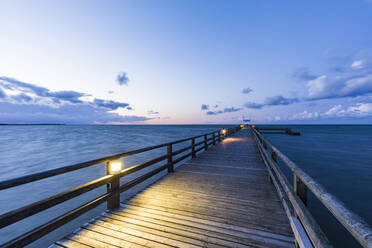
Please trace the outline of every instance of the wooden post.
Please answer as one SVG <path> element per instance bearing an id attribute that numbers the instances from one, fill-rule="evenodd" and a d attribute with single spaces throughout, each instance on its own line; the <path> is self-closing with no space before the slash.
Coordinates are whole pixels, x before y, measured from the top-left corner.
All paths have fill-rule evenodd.
<path id="1" fill-rule="evenodd" d="M 213 135 L 213 145 L 217 144 L 215 142 L 215 134 L 214 131 L 212 137 Z"/>
<path id="2" fill-rule="evenodd" d="M 294 188 L 293 186 L 294 192 L 295 194 L 299 196 L 299 197 L 305 205 L 306 207 L 307 203 L 307 186 L 300 180 L 294 172 L 294 179 L 293 177 L 294 184 Z"/>
<path id="3" fill-rule="evenodd" d="M 107 207 L 109 210 L 113 210 L 119 208 L 120 206 L 120 177 L 117 173 L 117 175 L 113 175 L 113 177 L 110 183 L 108 184 L 107 185 L 107 192 L 110 193 L 111 193 L 111 195 L 107 201 Z M 108 162 L 106 166 L 106 171 L 109 176 L 110 173 L 110 162 Z"/>
<path id="4" fill-rule="evenodd" d="M 273 151 L 271 151 L 271 157 L 276 163 L 277 161 L 277 154 Z"/>
<path id="5" fill-rule="evenodd" d="M 172 158 L 172 144 L 168 144 L 167 146 L 167 150 L 168 166 L 168 171 L 169 173 L 174 172 L 174 170 Z"/>
<path id="6" fill-rule="evenodd" d="M 277 154 L 273 151 L 271 151 L 271 157 L 276 163 L 277 161 Z M 268 180 L 271 184 L 273 182 L 271 177 L 269 173 L 268 178 Z M 266 142 L 264 141 L 263 142 L 266 146 Z"/>
<path id="7" fill-rule="evenodd" d="M 221 142 L 221 131 L 218 131 L 218 142 Z"/>
<path id="8" fill-rule="evenodd" d="M 264 140 L 263 142 L 263 145 L 264 149 L 267 149 L 267 144 Z"/>
<path id="9" fill-rule="evenodd" d="M 204 147 L 206 151 L 208 149 L 207 136 L 208 135 L 204 135 Z"/>
<path id="10" fill-rule="evenodd" d="M 195 158 L 196 157 L 195 148 L 195 138 L 192 138 L 192 158 Z"/>

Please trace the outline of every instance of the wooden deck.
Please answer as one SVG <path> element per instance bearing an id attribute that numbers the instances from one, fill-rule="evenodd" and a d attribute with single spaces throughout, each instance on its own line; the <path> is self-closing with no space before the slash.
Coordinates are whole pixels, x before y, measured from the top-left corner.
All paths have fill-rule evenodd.
<path id="1" fill-rule="evenodd" d="M 204 247 L 294 247 L 294 237 L 287 217 L 273 185 L 268 182 L 268 173 L 259 156 L 258 150 L 249 130 L 245 129 L 227 138 L 221 143 L 198 155 L 198 157 L 190 160 L 170 174 L 123 203 L 117 211 L 104 213 L 62 240 L 55 243 L 52 247 Z"/>

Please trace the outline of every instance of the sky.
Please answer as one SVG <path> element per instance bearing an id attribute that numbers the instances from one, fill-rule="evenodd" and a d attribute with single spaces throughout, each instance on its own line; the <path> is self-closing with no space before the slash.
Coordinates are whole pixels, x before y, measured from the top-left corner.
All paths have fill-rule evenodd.
<path id="1" fill-rule="evenodd" d="M 203 124 L 240 123 L 242 118 L 251 119 L 256 123 L 343 124 L 372 124 L 372 0 L 320 0 L 308 1 L 246 0 L 242 1 L 160 0 L 103 1 L 69 0 L 64 1 L 48 0 L 0 0 L 0 123 L 128 124 Z"/>

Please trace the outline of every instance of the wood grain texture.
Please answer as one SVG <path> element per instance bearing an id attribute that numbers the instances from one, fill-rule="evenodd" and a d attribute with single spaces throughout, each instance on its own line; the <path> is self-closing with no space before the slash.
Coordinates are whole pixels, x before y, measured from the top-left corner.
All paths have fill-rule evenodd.
<path id="1" fill-rule="evenodd" d="M 76 232 L 57 242 L 54 247 L 104 247 L 273 247 L 294 247 L 294 235 L 291 230 L 290 223 L 283 208 L 273 185 L 267 181 L 268 173 L 259 155 L 257 148 L 249 130 L 244 129 L 225 139 L 218 145 L 209 147 L 207 151 L 199 154 L 194 158 L 179 167 L 175 171 L 121 204 L 120 210 L 106 212 L 92 220 Z"/>

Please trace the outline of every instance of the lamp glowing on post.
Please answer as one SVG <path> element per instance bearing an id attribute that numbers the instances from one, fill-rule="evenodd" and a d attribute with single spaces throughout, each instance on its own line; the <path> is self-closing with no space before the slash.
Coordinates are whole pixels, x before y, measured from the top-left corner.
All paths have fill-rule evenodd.
<path id="1" fill-rule="evenodd" d="M 109 161 L 108 166 L 108 174 L 118 174 L 122 169 L 122 161 L 118 160 L 114 161 Z"/>
<path id="2" fill-rule="evenodd" d="M 225 135 L 227 131 L 225 130 L 227 129 L 222 129 L 221 132 L 222 135 Z"/>
<path id="3" fill-rule="evenodd" d="M 241 124 L 240 127 L 241 129 L 244 128 L 244 124 Z"/>

